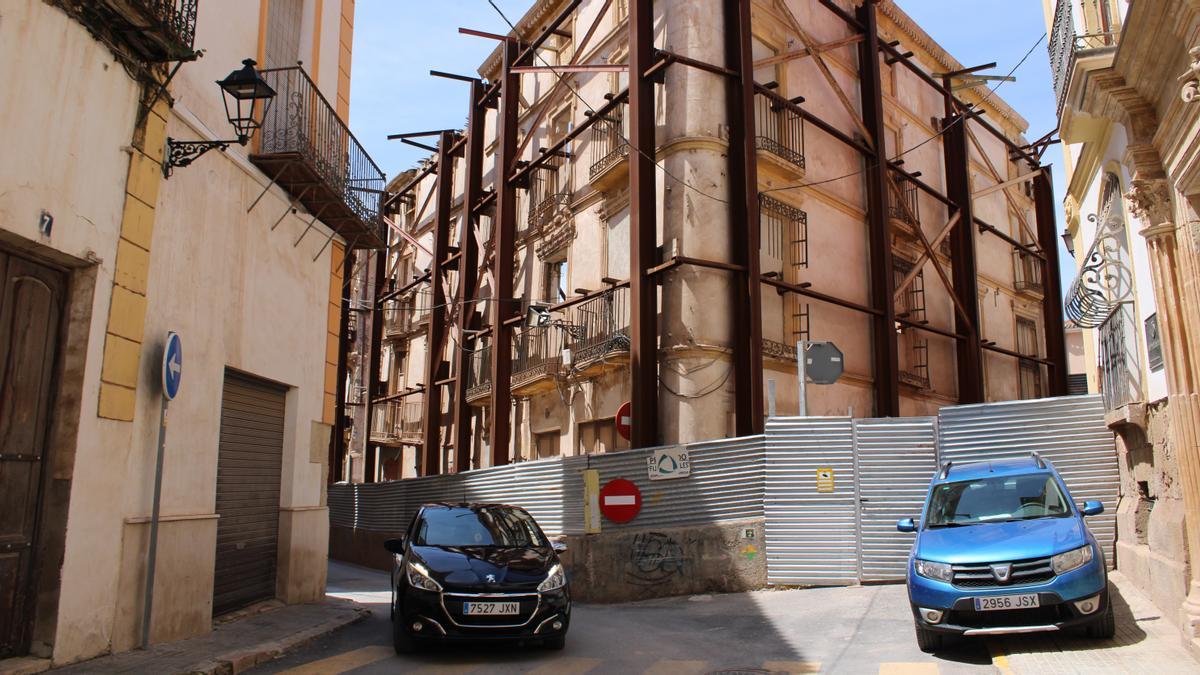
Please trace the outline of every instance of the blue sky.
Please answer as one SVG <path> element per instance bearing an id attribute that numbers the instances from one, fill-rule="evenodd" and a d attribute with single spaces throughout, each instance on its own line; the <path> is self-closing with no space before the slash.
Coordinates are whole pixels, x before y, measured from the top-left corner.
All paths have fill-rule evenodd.
<path id="1" fill-rule="evenodd" d="M 464 126 L 465 122 L 467 84 L 428 76 L 430 68 L 471 75 L 496 45 L 493 41 L 457 34 L 459 25 L 503 34 L 508 27 L 486 0 L 357 0 L 350 127 L 389 178 L 410 167 L 426 153 L 384 138 L 391 133 Z M 898 0 L 901 7 L 958 60 L 968 66 L 996 61 L 996 75 L 1010 71 L 1045 33 L 1041 3 L 1036 0 Z M 1001 85 L 996 92 L 1030 122 L 1028 138 L 1035 140 L 1057 124 L 1045 38 L 1015 74 L 1018 81 Z M 1064 187 L 1060 146 L 1052 146 L 1045 159 L 1054 165 L 1056 200 L 1060 200 Z M 495 0 L 513 22 L 532 4 L 530 0 Z"/>

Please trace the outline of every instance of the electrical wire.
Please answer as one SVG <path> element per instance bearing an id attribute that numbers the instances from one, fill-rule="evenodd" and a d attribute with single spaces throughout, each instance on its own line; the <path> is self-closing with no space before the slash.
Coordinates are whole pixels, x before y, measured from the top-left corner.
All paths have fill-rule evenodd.
<path id="1" fill-rule="evenodd" d="M 666 176 L 688 189 L 719 203 L 728 203 L 728 201 L 715 196 L 690 184 L 686 181 L 676 176 L 669 171 L 652 156 L 640 148 L 635 147 L 617 128 L 616 133 L 626 145 L 655 165 Z M 565 86 L 594 116 L 596 111 L 566 79 L 565 76 L 535 51 L 534 56 L 553 73 L 560 83 Z M 514 34 L 518 33 L 515 25 L 496 4 L 493 0 L 486 0 L 508 25 Z"/>
<path id="2" fill-rule="evenodd" d="M 860 175 L 875 168 L 878 164 L 872 163 L 862 169 L 846 174 L 832 178 L 764 190 L 759 194 L 817 186 L 838 181 Z M 915 145 L 899 153 L 889 160 L 894 161 L 933 141 L 948 132 L 951 128 L 967 119 L 965 116 L 960 115 L 942 129 Z M 1005 77 L 1011 77 L 1025 62 L 1047 36 L 1044 32 L 1013 68 L 1009 71 Z M 1007 80 L 1001 79 L 996 85 L 990 88 L 987 94 L 981 101 L 977 107 L 981 107 L 988 102 L 998 89 Z"/>

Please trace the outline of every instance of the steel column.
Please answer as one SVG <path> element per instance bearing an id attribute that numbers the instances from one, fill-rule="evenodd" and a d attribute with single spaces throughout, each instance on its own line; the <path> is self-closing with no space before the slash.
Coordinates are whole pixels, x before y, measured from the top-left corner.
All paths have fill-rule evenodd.
<path id="1" fill-rule="evenodd" d="M 959 403 L 978 403 L 984 401 L 983 358 L 979 332 L 978 287 L 975 251 L 974 220 L 971 196 L 969 154 L 966 127 L 968 121 L 955 114 L 952 99 L 946 98 L 946 116 L 943 120 L 944 135 L 943 147 L 944 151 L 947 193 L 956 206 L 961 217 L 950 236 L 952 255 L 952 276 L 954 289 L 971 321 L 967 321 L 955 314 L 955 332 L 966 339 L 957 342 L 956 350 Z"/>
<path id="2" fill-rule="evenodd" d="M 631 446 L 635 448 L 658 445 L 659 439 L 657 312 L 657 286 L 646 272 L 657 263 L 656 246 L 656 178 L 655 173 L 656 139 L 654 83 L 641 75 L 654 65 L 653 24 L 653 0 L 631 0 L 629 11 L 629 63 L 632 76 L 629 84 L 630 146 L 630 258 L 631 344 L 630 351 L 632 419 L 631 428 Z"/>
<path id="3" fill-rule="evenodd" d="M 730 314 L 735 382 L 735 429 L 738 436 L 762 434 L 764 426 L 762 343 L 762 307 L 760 273 L 760 230 L 754 107 L 755 92 L 750 3 L 739 0 L 724 0 L 726 55 L 728 69 L 737 73 L 737 77 L 726 77 L 729 146 L 730 246 L 734 263 L 745 267 L 744 271 L 736 274 L 733 286 L 733 303 Z"/>
<path id="4" fill-rule="evenodd" d="M 347 336 L 348 332 L 351 300 L 348 289 L 353 271 L 354 253 L 347 249 L 343 249 L 342 276 L 340 290 L 339 342 L 335 389 L 335 403 L 333 429 L 330 441 L 330 463 L 329 482 L 336 482 L 335 475 L 340 469 L 346 452 L 345 425 L 345 405 L 346 389 L 345 384 L 348 367 L 348 354 L 350 346 Z M 363 472 L 369 482 L 370 474 Z"/>
<path id="5" fill-rule="evenodd" d="M 1068 371 L 1061 281 L 1059 275 L 1059 264 L 1058 235 L 1056 229 L 1056 209 L 1054 201 L 1050 166 L 1043 166 L 1040 174 L 1034 178 L 1035 217 L 1039 244 L 1044 257 L 1042 261 L 1043 304 L 1043 326 L 1046 344 L 1046 359 L 1054 364 L 1049 369 L 1049 394 L 1053 396 L 1064 396 L 1069 394 Z"/>
<path id="6" fill-rule="evenodd" d="M 885 138 L 886 130 L 884 119 L 878 32 L 875 0 L 868 0 L 857 11 L 857 19 L 863 25 L 864 39 L 859 45 L 859 73 L 864 126 L 872 133 L 872 153 L 864 158 L 868 165 L 865 175 L 870 269 L 869 273 L 872 303 L 881 312 L 872 319 L 873 368 L 875 383 L 875 417 L 900 416 L 898 352 L 895 318 L 893 260 L 888 221 L 889 183 Z"/>
<path id="7" fill-rule="evenodd" d="M 473 294 L 478 276 L 478 247 L 476 233 L 479 216 L 474 206 L 480 199 L 482 192 L 482 171 L 486 109 L 481 102 L 484 92 L 483 82 L 474 79 L 470 84 L 470 103 L 467 127 L 466 176 L 459 244 L 461 254 L 458 264 L 458 289 L 456 295 L 458 305 L 457 338 L 453 352 L 455 380 L 453 384 L 455 473 L 471 469 L 471 409 L 467 401 L 468 373 L 472 365 L 472 352 L 468 350 L 467 330 L 476 327 L 471 324 L 471 317 L 475 310 Z M 478 348 L 478 344 L 473 340 L 469 342 Z"/>
<path id="8" fill-rule="evenodd" d="M 516 215 L 515 188 L 508 178 L 515 162 L 515 150 L 518 139 L 518 121 L 520 97 L 520 76 L 511 72 L 519 53 L 519 44 L 506 40 L 503 44 L 501 83 L 495 175 L 496 215 L 494 226 L 495 255 L 493 261 L 493 281 L 491 310 L 492 362 L 491 411 L 489 419 L 489 443 L 493 466 L 505 465 L 511 461 L 511 425 L 512 399 L 510 386 L 512 367 L 512 329 L 506 320 L 514 314 L 513 291 L 513 267 L 515 256 Z"/>
<path id="9" fill-rule="evenodd" d="M 371 319 L 371 332 L 369 352 L 367 358 L 367 390 L 364 404 L 366 408 L 364 436 L 366 440 L 364 453 L 364 457 L 371 457 L 376 451 L 370 439 L 374 412 L 374 398 L 379 395 L 380 375 L 381 352 L 384 318 L 384 310 L 373 301 L 382 294 L 387 277 L 386 270 L 389 250 L 386 246 L 383 250 L 370 252 L 375 258 L 374 283 L 370 313 Z"/>
<path id="10" fill-rule="evenodd" d="M 434 475 L 441 472 L 441 386 L 437 384 L 439 377 L 439 369 L 444 357 L 446 332 L 446 296 L 444 284 L 444 262 L 449 252 L 450 216 L 453 199 L 454 175 L 454 160 L 451 147 L 455 140 L 453 132 L 443 132 L 439 135 L 433 258 L 431 265 L 430 288 L 430 312 L 427 332 L 425 378 L 426 390 L 423 405 L 424 432 L 423 457 L 420 468 L 421 475 Z"/>

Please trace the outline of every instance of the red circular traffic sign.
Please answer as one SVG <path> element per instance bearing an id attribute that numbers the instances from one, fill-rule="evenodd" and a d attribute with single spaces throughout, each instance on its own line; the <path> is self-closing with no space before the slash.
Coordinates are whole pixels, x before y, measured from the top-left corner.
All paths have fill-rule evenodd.
<path id="1" fill-rule="evenodd" d="M 640 491 L 634 483 L 621 477 L 607 482 L 600 491 L 599 496 L 601 513 L 609 520 L 618 523 L 629 522 L 639 514 L 642 503 L 642 497 Z"/>
<path id="2" fill-rule="evenodd" d="M 619 435 L 628 442 L 631 437 L 632 410 L 630 401 L 625 401 L 619 408 L 616 415 L 616 428 Z"/>

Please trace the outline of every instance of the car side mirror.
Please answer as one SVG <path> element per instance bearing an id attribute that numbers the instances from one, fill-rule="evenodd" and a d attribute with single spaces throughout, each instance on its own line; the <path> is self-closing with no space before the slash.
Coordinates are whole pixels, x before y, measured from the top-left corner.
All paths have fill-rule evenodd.
<path id="1" fill-rule="evenodd" d="M 1098 515 L 1104 512 L 1104 507 L 1101 501 L 1086 501 L 1081 511 L 1084 516 L 1091 516 Z"/>
<path id="2" fill-rule="evenodd" d="M 397 555 L 404 555 L 405 544 L 403 538 L 386 539 L 384 543 L 384 548 L 390 552 Z"/>
<path id="3" fill-rule="evenodd" d="M 562 542 L 552 542 L 552 549 L 557 553 L 563 553 L 567 551 L 568 547 L 566 543 Z"/>
<path id="4" fill-rule="evenodd" d="M 896 527 L 898 532 L 907 533 L 911 533 L 916 532 L 917 528 L 915 521 L 911 518 L 905 518 L 898 521 Z"/>

